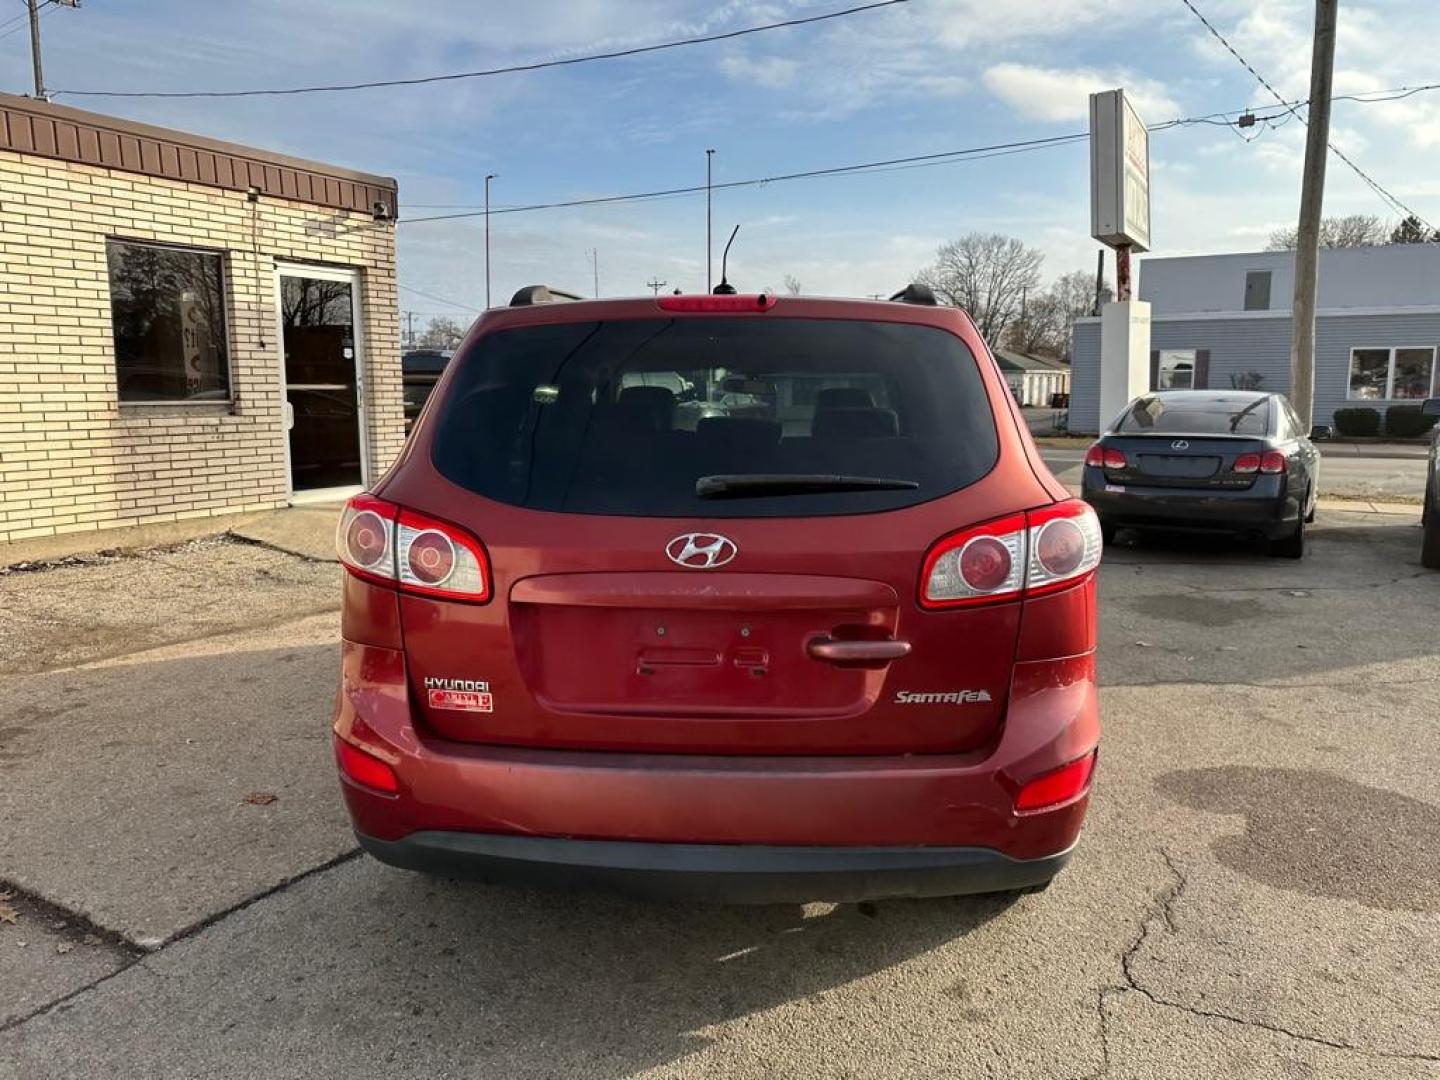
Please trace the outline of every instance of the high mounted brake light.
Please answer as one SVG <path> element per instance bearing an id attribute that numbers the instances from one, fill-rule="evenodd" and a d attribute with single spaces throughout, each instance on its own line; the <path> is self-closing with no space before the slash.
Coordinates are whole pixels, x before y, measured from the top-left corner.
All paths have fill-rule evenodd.
<path id="1" fill-rule="evenodd" d="M 1088 504 L 1078 500 L 1067 500 L 1040 509 L 1012 515 L 957 532 L 941 539 L 927 555 L 921 577 L 920 606 L 932 609 L 995 603 L 1043 595 L 1069 588 L 1093 573 L 1100 561 L 1103 544 L 1098 518 Z"/>
<path id="2" fill-rule="evenodd" d="M 336 546 L 339 559 L 348 572 L 363 579 L 399 587 L 402 592 L 479 603 L 489 601 L 491 588 L 488 558 L 480 542 L 460 527 L 400 507 L 364 493 L 348 501 L 337 530 Z"/>
<path id="3" fill-rule="evenodd" d="M 657 304 L 662 310 L 674 312 L 721 312 L 768 311 L 776 305 L 776 297 L 762 293 L 758 295 L 715 295 L 711 294 L 687 295 L 675 295 L 658 298 Z"/>

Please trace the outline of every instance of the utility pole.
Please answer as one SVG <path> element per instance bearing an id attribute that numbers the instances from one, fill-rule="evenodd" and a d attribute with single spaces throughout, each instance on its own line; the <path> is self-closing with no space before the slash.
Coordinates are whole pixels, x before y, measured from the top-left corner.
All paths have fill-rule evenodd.
<path id="1" fill-rule="evenodd" d="M 659 280 L 653 276 L 650 281 L 646 283 L 647 287 L 652 287 L 652 292 L 657 298 L 659 289 L 666 286 L 669 283 Z"/>
<path id="2" fill-rule="evenodd" d="M 1338 0 L 1316 0 L 1310 93 L 1306 145 L 1295 263 L 1295 281 L 1292 307 L 1291 384 L 1290 399 L 1306 430 L 1313 422 L 1315 312 L 1317 296 L 1319 241 L 1328 141 Z"/>
<path id="3" fill-rule="evenodd" d="M 406 311 L 405 315 L 407 323 L 407 347 L 413 349 L 415 340 L 414 335 L 414 321 L 415 313 L 412 311 Z"/>
<path id="4" fill-rule="evenodd" d="M 50 100 L 44 85 L 40 31 L 40 10 L 46 0 L 26 0 L 28 14 L 32 56 L 32 65 L 35 97 L 40 100 Z M 48 0 L 58 6 L 74 8 L 79 7 L 79 0 Z"/>
<path id="5" fill-rule="evenodd" d="M 712 168 L 714 149 L 706 149 L 706 245 L 707 251 L 706 284 L 706 294 L 710 293 L 713 281 L 712 254 Z"/>
<path id="6" fill-rule="evenodd" d="M 594 295 L 596 299 L 600 299 L 600 293 L 598 271 L 598 249 L 592 249 L 592 264 L 594 291 Z"/>
<path id="7" fill-rule="evenodd" d="M 490 189 L 491 181 L 497 178 L 497 174 L 487 174 L 484 178 L 484 226 L 485 234 L 484 238 L 485 278 L 485 309 L 489 309 L 491 305 L 490 235 Z"/>

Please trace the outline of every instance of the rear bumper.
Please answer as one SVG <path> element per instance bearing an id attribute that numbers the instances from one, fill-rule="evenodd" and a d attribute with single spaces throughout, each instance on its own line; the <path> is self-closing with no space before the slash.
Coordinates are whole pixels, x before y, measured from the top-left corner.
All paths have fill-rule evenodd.
<path id="1" fill-rule="evenodd" d="M 415 725 L 408 697 L 402 652 L 346 641 L 334 729 L 337 737 L 390 764 L 399 790 L 388 796 L 340 777 L 354 827 L 368 850 L 385 861 L 421 869 L 573 882 L 611 877 L 680 895 L 732 897 L 923 895 L 1026 887 L 1052 877 L 1078 836 L 1088 801 L 1088 788 L 1069 801 L 1037 812 L 1015 813 L 1015 796 L 1027 782 L 1095 751 L 1100 736 L 1093 654 L 1016 664 L 1004 722 L 990 745 L 967 753 L 833 756 L 728 756 L 547 750 L 440 740 Z"/>
<path id="2" fill-rule="evenodd" d="M 1215 490 L 1108 484 L 1098 468 L 1086 467 L 1082 481 L 1082 496 L 1108 526 L 1261 534 L 1275 540 L 1291 533 L 1301 515 L 1300 501 L 1289 493 L 1284 476 L 1261 476 L 1249 489 Z"/>
<path id="3" fill-rule="evenodd" d="M 380 861 L 402 868 L 449 876 L 567 888 L 602 888 L 638 896 L 731 903 L 801 903 L 815 900 L 845 902 L 892 897 L 923 897 L 1016 890 L 1044 884 L 1063 868 L 1071 854 L 1070 849 L 1045 857 L 1021 860 L 987 848 L 797 847 L 641 843 L 432 831 L 414 833 L 398 841 L 382 841 L 357 832 L 362 847 Z"/>

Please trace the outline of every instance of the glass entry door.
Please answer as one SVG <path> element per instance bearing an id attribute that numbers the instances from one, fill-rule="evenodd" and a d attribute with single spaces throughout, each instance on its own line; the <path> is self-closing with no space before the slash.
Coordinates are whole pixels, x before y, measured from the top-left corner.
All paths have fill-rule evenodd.
<path id="1" fill-rule="evenodd" d="M 356 328 L 355 278 L 349 271 L 316 270 L 280 270 L 279 290 L 291 490 L 297 493 L 363 485 L 360 365 Z"/>

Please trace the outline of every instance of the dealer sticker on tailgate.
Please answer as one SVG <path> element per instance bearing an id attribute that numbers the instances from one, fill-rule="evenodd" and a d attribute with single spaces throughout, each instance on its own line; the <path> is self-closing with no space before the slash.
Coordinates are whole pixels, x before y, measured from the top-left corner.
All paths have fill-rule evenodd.
<path id="1" fill-rule="evenodd" d="M 482 681 L 427 677 L 425 683 L 430 708 L 447 710 L 489 713 L 493 712 L 493 699 L 487 683 Z"/>

